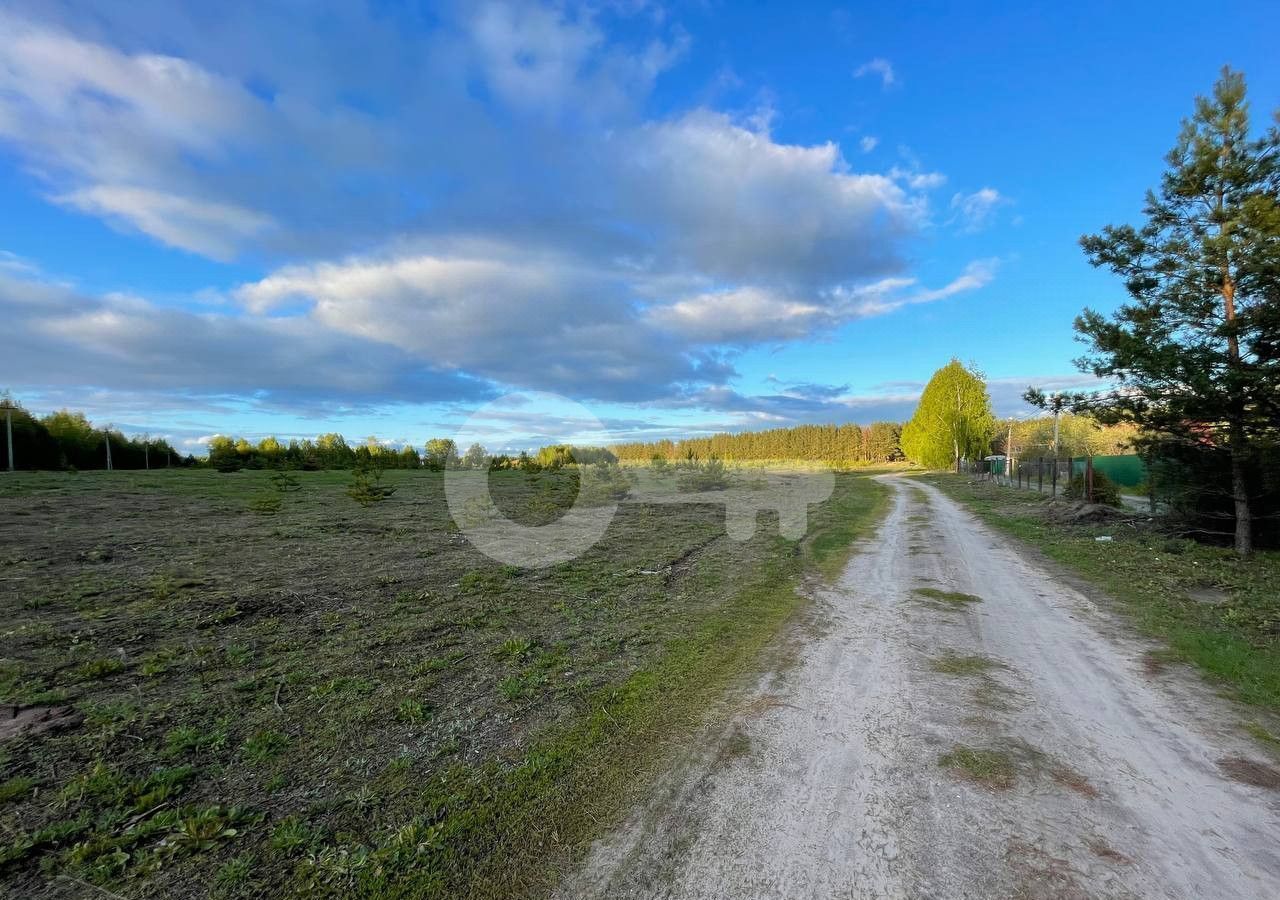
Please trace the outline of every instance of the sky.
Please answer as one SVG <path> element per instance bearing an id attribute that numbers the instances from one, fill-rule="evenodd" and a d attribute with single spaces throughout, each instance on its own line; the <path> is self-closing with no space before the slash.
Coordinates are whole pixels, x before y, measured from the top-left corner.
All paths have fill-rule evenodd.
<path id="1" fill-rule="evenodd" d="M 983 371 L 999 415 L 1027 414 L 1018 397 L 1027 386 L 1088 388 L 1070 323 L 1085 305 L 1106 312 L 1124 300 L 1119 282 L 1087 266 L 1078 237 L 1137 218 L 1182 120 L 1227 63 L 1245 73 L 1258 127 L 1280 106 L 1275 2 L 1237 2 L 1213 11 L 1185 2 L 917 4 L 570 2 L 96 2 L 0 0 L 0 386 L 37 413 L 68 407 L 130 433 L 152 433 L 198 455 L 212 435 L 303 437 L 329 431 L 402 443 L 455 435 L 504 449 L 564 440 L 636 440 L 796 424 L 907 419 L 928 376 L 954 356 Z"/>

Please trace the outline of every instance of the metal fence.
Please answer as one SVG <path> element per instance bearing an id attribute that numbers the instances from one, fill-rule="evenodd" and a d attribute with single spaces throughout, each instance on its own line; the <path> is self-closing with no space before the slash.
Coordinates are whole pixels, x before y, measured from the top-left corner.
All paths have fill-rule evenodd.
<path id="1" fill-rule="evenodd" d="M 1096 475 L 1102 474 L 1120 489 L 1120 500 L 1127 506 L 1138 508 L 1148 507 L 1154 512 L 1154 496 L 1148 491 L 1148 499 L 1125 493 L 1124 488 L 1146 490 L 1149 475 L 1145 461 L 1138 455 L 1106 455 L 1108 456 L 1012 458 L 999 456 L 976 460 L 961 460 L 961 470 L 1005 486 L 1037 491 L 1052 496 L 1066 495 L 1073 479 L 1079 478 L 1080 499 L 1090 502 L 1096 501 L 1095 489 Z"/>

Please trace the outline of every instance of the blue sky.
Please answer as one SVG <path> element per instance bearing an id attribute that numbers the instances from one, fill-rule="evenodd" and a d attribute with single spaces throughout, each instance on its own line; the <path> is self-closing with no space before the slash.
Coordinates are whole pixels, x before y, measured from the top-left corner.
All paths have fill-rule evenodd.
<path id="1" fill-rule="evenodd" d="M 197 453 L 211 434 L 305 436 L 331 430 L 416 442 L 454 431 L 479 406 L 497 400 L 466 434 L 497 447 L 596 437 L 653 437 L 818 421 L 904 419 L 931 371 L 955 355 L 985 370 L 1000 414 L 1024 412 L 1016 397 L 1026 385 L 1081 385 L 1070 322 L 1084 305 L 1108 310 L 1122 298 L 1118 283 L 1088 268 L 1076 239 L 1109 223 L 1133 221 L 1196 94 L 1208 92 L 1223 63 L 1245 71 L 1259 127 L 1280 102 L 1274 3 L 1236 3 L 1211 14 L 1191 3 L 955 4 L 580 3 L 83 3 L 0 2 L 0 311 L 8 331 L 0 384 L 37 412 L 69 405 L 130 431 L 151 431 Z"/>

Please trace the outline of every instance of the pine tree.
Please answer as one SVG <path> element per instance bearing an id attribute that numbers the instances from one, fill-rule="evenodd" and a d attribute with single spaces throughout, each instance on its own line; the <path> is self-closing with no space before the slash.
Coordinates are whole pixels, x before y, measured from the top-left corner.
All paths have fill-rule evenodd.
<path id="1" fill-rule="evenodd" d="M 1088 308 L 1075 323 L 1092 348 L 1078 363 L 1082 369 L 1119 384 L 1120 389 L 1089 404 L 1105 421 L 1132 421 L 1146 430 L 1189 443 L 1202 442 L 1207 435 L 1228 451 L 1235 516 L 1235 549 L 1244 556 L 1253 549 L 1250 476 L 1259 443 L 1276 437 L 1280 424 L 1280 131 L 1273 127 L 1258 139 L 1251 138 L 1245 81 L 1241 75 L 1225 68 L 1211 98 L 1197 97 L 1193 116 L 1184 122 L 1158 191 L 1147 193 L 1143 227 L 1111 226 L 1080 240 L 1091 263 L 1120 275 L 1131 299 L 1109 318 Z"/>

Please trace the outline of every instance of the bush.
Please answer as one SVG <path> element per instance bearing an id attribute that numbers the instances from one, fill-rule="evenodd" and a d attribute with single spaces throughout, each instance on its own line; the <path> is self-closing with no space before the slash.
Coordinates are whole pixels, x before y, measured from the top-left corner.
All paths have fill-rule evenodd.
<path id="1" fill-rule="evenodd" d="M 608 505 L 624 498 L 629 494 L 631 486 L 630 481 L 617 463 L 598 462 L 592 465 L 579 467 L 579 502 L 588 507 Z"/>
<path id="2" fill-rule="evenodd" d="M 366 507 L 384 500 L 396 492 L 396 487 L 381 484 L 383 469 L 375 464 L 361 462 L 354 470 L 352 480 L 347 489 L 347 494 L 362 506 Z"/>
<path id="3" fill-rule="evenodd" d="M 1095 470 L 1093 474 L 1093 502 L 1114 507 L 1121 507 L 1119 487 L 1107 476 L 1103 473 Z M 1064 494 L 1068 499 L 1081 500 L 1087 499 L 1087 488 L 1085 480 L 1085 474 L 1081 473 L 1073 476 L 1066 487 Z"/>
<path id="4" fill-rule="evenodd" d="M 681 492 L 698 492 L 716 490 L 723 490 L 729 487 L 730 478 L 722 462 L 714 457 L 704 463 L 690 462 L 682 464 L 677 488 Z"/>

